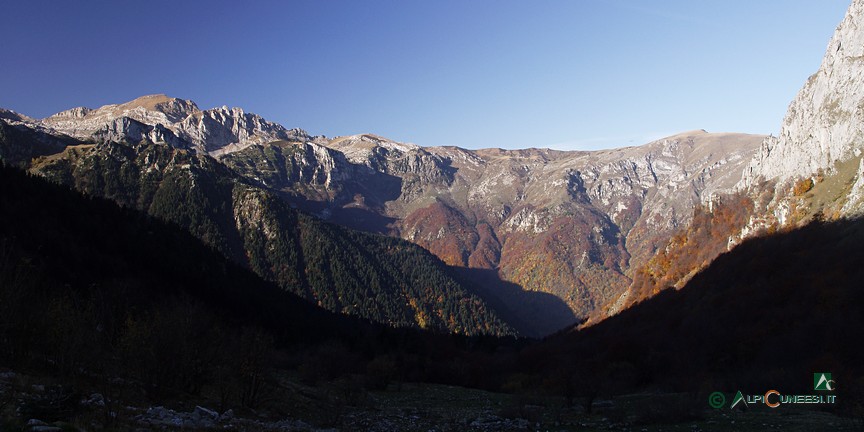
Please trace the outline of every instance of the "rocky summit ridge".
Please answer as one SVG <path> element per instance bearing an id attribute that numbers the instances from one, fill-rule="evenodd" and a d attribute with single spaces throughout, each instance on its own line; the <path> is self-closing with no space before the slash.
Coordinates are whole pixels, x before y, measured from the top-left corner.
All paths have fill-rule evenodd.
<path id="1" fill-rule="evenodd" d="M 95 136 L 108 140 L 118 140 L 129 134 L 133 140 L 145 137 L 154 142 L 164 142 L 176 147 L 185 147 L 215 155 L 243 148 L 249 145 L 280 140 L 292 140 L 303 141 L 312 139 L 306 132 L 299 129 L 289 130 L 278 124 L 267 121 L 257 114 L 247 113 L 240 108 L 220 107 L 201 111 L 194 102 L 159 94 L 143 96 L 125 103 L 106 105 L 96 109 L 78 107 L 67 110 L 38 121 L 42 125 L 69 136 L 85 140 Z"/>

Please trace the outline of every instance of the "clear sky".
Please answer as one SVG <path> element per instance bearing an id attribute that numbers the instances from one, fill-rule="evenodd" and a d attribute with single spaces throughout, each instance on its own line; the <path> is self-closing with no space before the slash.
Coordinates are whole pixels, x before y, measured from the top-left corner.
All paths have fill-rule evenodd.
<path id="1" fill-rule="evenodd" d="M 832 33 L 846 11 L 850 0 L 543 0 L 361 1 L 357 0 L 261 1 L 0 1 L 0 106 L 39 118 L 76 106 L 96 107 L 154 93 L 194 100 L 203 109 L 224 105 L 238 106 L 288 127 L 300 127 L 313 134 L 332 136 L 371 132 L 393 139 L 428 146 L 589 149 L 634 145 L 685 130 L 704 129 L 714 132 L 777 133 L 787 106 L 809 75 L 816 71 Z"/>

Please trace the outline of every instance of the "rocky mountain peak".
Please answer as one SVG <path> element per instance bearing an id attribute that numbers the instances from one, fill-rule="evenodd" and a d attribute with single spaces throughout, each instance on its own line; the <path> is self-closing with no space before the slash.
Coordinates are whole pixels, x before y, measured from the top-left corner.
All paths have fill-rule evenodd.
<path id="1" fill-rule="evenodd" d="M 47 119 L 63 119 L 67 118 L 78 119 L 85 117 L 93 111 L 91 108 L 83 107 L 77 107 L 62 111 L 51 116 Z"/>
<path id="2" fill-rule="evenodd" d="M 229 108 L 225 106 L 202 111 L 194 101 L 170 97 L 163 94 L 154 94 L 140 97 L 124 103 L 106 105 L 96 109 L 79 107 L 64 111 L 38 121 L 40 125 L 82 140 L 105 139 L 134 141 L 143 137 L 151 139 L 165 139 L 164 143 L 181 148 L 187 148 L 217 156 L 240 150 L 250 145 L 282 140 L 305 142 L 314 139 L 301 129 L 287 130 L 281 125 L 268 121 L 256 114 L 244 112 L 242 108 Z"/>
<path id="3" fill-rule="evenodd" d="M 115 119 L 121 117 L 128 117 L 146 123 L 156 122 L 165 124 L 176 123 L 192 114 L 200 111 L 195 103 L 191 101 L 169 97 L 163 94 L 142 96 L 126 103 L 105 105 L 97 109 L 93 109 L 85 107 L 77 107 L 55 114 L 43 120 L 47 123 L 62 127 L 66 126 L 66 121 L 71 119 L 78 120 L 87 120 L 91 123 L 98 122 L 107 119 Z"/>
<path id="4" fill-rule="evenodd" d="M 337 150 L 345 154 L 348 159 L 354 163 L 367 164 L 371 156 L 384 153 L 388 154 L 392 152 L 394 156 L 412 152 L 422 151 L 421 147 L 414 144 L 397 142 L 374 134 L 366 133 L 347 136 L 337 137 L 326 143 L 327 147 Z"/>
<path id="5" fill-rule="evenodd" d="M 746 170 L 739 186 L 744 188 L 756 185 L 762 179 L 766 180 L 777 179 L 780 186 L 787 181 L 798 177 L 809 176 L 820 169 L 831 171 L 836 162 L 860 155 L 864 133 L 864 88 L 861 84 L 861 78 L 864 73 L 864 0 L 854 0 L 830 41 L 821 65 L 816 73 L 812 75 L 790 104 L 782 124 L 779 136 L 767 138 Z"/>
<path id="6" fill-rule="evenodd" d="M 35 120 L 27 116 L 23 115 L 11 110 L 0 108 L 0 119 L 9 120 L 17 122 L 34 122 Z"/>
<path id="7" fill-rule="evenodd" d="M 196 112 L 200 111 L 194 102 L 173 98 L 160 94 L 140 97 L 126 103 L 105 105 L 96 109 L 84 107 L 78 107 L 63 111 L 41 120 L 42 125 L 80 139 L 88 139 L 97 132 L 109 129 L 121 118 L 127 118 L 151 126 L 160 124 L 168 127 Z"/>
<path id="8" fill-rule="evenodd" d="M 134 100 L 118 106 L 120 108 L 130 109 L 141 108 L 148 111 L 155 111 L 165 114 L 169 122 L 174 123 L 178 122 L 195 113 L 200 112 L 200 110 L 194 101 L 169 97 L 163 94 L 156 94 L 154 95 L 148 95 L 137 98 Z"/>

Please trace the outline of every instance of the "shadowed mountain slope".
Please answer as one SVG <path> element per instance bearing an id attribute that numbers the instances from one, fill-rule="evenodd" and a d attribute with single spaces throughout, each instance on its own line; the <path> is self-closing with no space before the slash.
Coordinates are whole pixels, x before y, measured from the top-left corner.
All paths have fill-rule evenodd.
<path id="1" fill-rule="evenodd" d="M 827 223 L 815 222 L 803 228 L 748 240 L 715 260 L 680 290 L 668 290 L 590 328 L 558 334 L 523 353 L 526 371 L 569 370 L 576 377 L 594 376 L 596 385 L 608 379 L 606 390 L 624 392 L 646 387 L 680 391 L 729 391 L 751 389 L 754 393 L 776 387 L 785 393 L 812 391 L 811 373 L 831 370 L 851 395 L 861 383 L 864 348 L 858 343 L 864 336 L 864 292 L 860 283 L 864 276 L 859 257 L 864 256 L 864 221 L 858 219 Z"/>
<path id="2" fill-rule="evenodd" d="M 61 153 L 32 160 L 33 169 L 53 181 L 70 186 L 89 195 L 108 198 L 123 206 L 140 210 L 163 220 L 175 223 L 238 263 L 247 266 L 260 275 L 326 309 L 371 319 L 394 326 L 411 326 L 470 334 L 507 334 L 513 331 L 478 297 L 452 277 L 443 263 L 423 249 L 404 241 L 377 235 L 355 232 L 297 211 L 270 191 L 256 187 L 211 157 L 143 140 L 135 144 L 105 142 L 68 147 Z M 6 140 L 0 147 L 27 146 Z"/>

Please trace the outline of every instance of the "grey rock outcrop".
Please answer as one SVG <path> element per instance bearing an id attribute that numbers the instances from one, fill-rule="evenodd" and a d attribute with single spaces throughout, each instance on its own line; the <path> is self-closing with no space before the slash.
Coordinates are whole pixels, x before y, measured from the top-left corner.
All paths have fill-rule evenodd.
<path id="1" fill-rule="evenodd" d="M 187 148 L 189 143 L 179 138 L 170 130 L 165 127 L 161 124 L 157 124 L 153 126 L 148 125 L 128 117 L 121 117 L 107 123 L 92 133 L 91 138 L 95 139 L 102 142 L 131 142 L 136 143 L 146 139 L 155 143 L 164 143 L 176 148 Z"/>
<path id="2" fill-rule="evenodd" d="M 777 180 L 779 185 L 793 178 L 810 176 L 821 169 L 831 171 L 835 162 L 861 155 L 864 135 L 864 34 L 864 1 L 854 0 L 829 43 L 824 58 L 817 72 L 811 76 L 790 105 L 783 121 L 779 137 L 767 137 L 746 169 L 739 187 L 752 187 L 762 180 Z"/>

